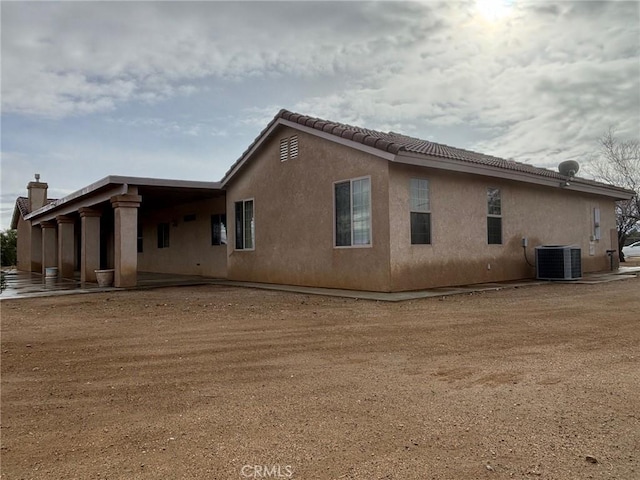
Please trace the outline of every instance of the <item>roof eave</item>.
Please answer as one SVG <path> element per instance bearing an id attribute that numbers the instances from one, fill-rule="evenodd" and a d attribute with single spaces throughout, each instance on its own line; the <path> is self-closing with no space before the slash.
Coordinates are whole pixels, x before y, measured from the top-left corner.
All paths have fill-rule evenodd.
<path id="1" fill-rule="evenodd" d="M 516 171 L 494 166 L 480 164 L 422 154 L 416 154 L 408 152 L 400 152 L 394 159 L 395 163 L 400 163 L 450 171 L 480 175 L 558 188 L 568 191 L 580 192 L 609 197 L 616 200 L 629 200 L 635 195 L 633 191 L 614 186 L 586 184 L 568 179 L 564 182 L 561 178 L 546 177 L 532 173 Z"/>
<path id="2" fill-rule="evenodd" d="M 16 204 L 15 204 L 13 212 L 11 221 L 10 226 L 11 229 L 17 229 L 18 225 L 19 219 L 22 215 L 19 208 L 17 204 L 18 200 L 16 200 Z"/>
<path id="3" fill-rule="evenodd" d="M 372 147 L 350 139 L 342 137 L 282 118 L 277 116 L 271 123 L 254 142 L 253 144 L 231 168 L 220 182 L 223 188 L 229 183 L 232 179 L 261 147 L 264 143 L 279 126 L 284 126 L 336 143 L 340 144 L 374 155 L 387 160 L 393 160 L 396 155 L 387 151 Z"/>
<path id="4" fill-rule="evenodd" d="M 129 186 L 139 187 L 142 186 L 152 186 L 185 188 L 221 189 L 221 182 L 210 182 L 166 179 L 110 175 L 95 182 L 62 198 L 48 204 L 32 212 L 24 218 L 28 220 L 35 219 L 43 216 L 66 205 L 76 202 L 95 193 L 99 190 L 103 190 L 101 194 L 107 199 L 113 195 L 127 193 Z"/>

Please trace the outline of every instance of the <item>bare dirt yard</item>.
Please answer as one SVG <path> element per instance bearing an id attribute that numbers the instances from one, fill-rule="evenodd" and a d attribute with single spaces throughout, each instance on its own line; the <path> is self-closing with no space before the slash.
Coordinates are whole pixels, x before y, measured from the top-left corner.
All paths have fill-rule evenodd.
<path id="1" fill-rule="evenodd" d="M 640 479 L 640 278 L 595 285 L 555 284 L 394 304 L 214 286 L 172 288 L 4 301 L 2 305 L 1 371 L 2 479 L 223 479 L 264 478 L 323 479 L 583 479 Z"/>

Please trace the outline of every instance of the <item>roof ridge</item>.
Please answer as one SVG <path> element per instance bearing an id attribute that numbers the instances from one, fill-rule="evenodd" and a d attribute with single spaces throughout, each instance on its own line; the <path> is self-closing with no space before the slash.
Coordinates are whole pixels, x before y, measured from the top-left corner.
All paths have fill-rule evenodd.
<path id="1" fill-rule="evenodd" d="M 275 126 L 282 120 L 303 126 L 395 155 L 403 153 L 477 165 L 557 180 L 561 182 L 568 178 L 553 170 L 512 159 L 508 159 L 418 138 L 395 132 L 385 132 L 324 119 L 317 117 L 305 115 L 282 108 L 227 171 L 222 181 L 223 186 L 244 163 L 252 151 Z M 618 189 L 620 191 L 629 192 L 625 189 L 581 177 L 573 177 L 572 183 Z"/>
<path id="2" fill-rule="evenodd" d="M 404 145 L 391 141 L 378 135 L 389 135 L 387 133 L 343 123 L 305 115 L 283 109 L 275 116 L 277 117 L 337 136 L 358 142 L 377 149 L 386 151 L 395 154 L 405 149 Z M 372 133 L 378 134 L 372 136 Z"/>
<path id="3" fill-rule="evenodd" d="M 395 153 L 402 151 L 430 155 L 462 161 L 485 164 L 511 170 L 525 171 L 529 173 L 536 173 L 542 176 L 553 177 L 564 179 L 560 173 L 550 169 L 511 159 L 500 157 L 446 144 L 423 139 L 402 133 L 390 131 L 386 132 L 318 118 L 282 109 L 277 116 L 284 119 L 313 128 L 318 129 L 316 125 L 320 123 L 327 124 L 320 130 L 342 137 L 357 141 L 356 137 L 350 138 L 342 132 L 336 133 L 335 128 L 340 127 L 357 132 L 368 132 L 369 136 L 377 138 L 373 133 L 395 139 L 407 139 L 412 142 L 386 141 L 398 150 L 394 151 L 388 148 L 381 148 L 375 144 L 370 146 Z M 573 181 L 595 184 L 599 183 L 576 176 Z M 360 140 L 360 143 L 369 144 L 365 141 Z M 508 168 L 513 166 L 522 168 Z"/>

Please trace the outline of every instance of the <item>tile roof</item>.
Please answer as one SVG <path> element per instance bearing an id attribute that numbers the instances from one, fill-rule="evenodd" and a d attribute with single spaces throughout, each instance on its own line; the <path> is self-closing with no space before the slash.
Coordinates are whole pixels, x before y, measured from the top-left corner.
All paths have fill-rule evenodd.
<path id="1" fill-rule="evenodd" d="M 23 218 L 28 214 L 30 213 L 29 202 L 28 197 L 24 197 L 20 196 L 22 197 L 18 197 L 16 201 L 16 205 L 20 213 Z"/>
<path id="2" fill-rule="evenodd" d="M 555 171 L 538 167 L 532 165 L 433 142 L 393 132 L 383 132 L 322 119 L 301 114 L 282 109 L 277 114 L 226 173 L 224 181 L 230 177 L 236 168 L 242 164 L 248 154 L 261 140 L 266 133 L 281 119 L 366 145 L 376 149 L 394 154 L 400 154 L 404 152 L 472 164 L 491 167 L 563 181 L 568 178 Z M 622 188 L 579 177 L 574 177 L 571 182 L 614 189 L 629 193 Z"/>
<path id="3" fill-rule="evenodd" d="M 527 164 L 433 142 L 393 132 L 383 132 L 320 119 L 303 115 L 285 110 L 281 110 L 275 118 L 280 118 L 370 146 L 385 151 L 395 154 L 403 152 L 428 155 L 434 157 L 494 167 L 551 178 L 556 178 L 560 181 L 567 178 L 555 171 Z M 605 185 L 599 182 L 576 177 L 571 181 L 595 185 Z"/>
<path id="4" fill-rule="evenodd" d="M 23 218 L 27 215 L 31 213 L 28 197 L 19 196 L 16 200 L 16 207 L 19 212 Z M 48 198 L 46 201 L 45 205 L 49 204 L 57 200 L 56 199 Z"/>

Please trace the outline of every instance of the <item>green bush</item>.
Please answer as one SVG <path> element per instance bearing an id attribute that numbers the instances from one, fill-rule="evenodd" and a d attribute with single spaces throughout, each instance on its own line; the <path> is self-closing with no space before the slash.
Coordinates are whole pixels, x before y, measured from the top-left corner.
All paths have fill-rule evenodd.
<path id="1" fill-rule="evenodd" d="M 15 266 L 17 262 L 17 230 L 8 229 L 0 233 L 0 240 L 1 262 L 1 266 Z"/>

